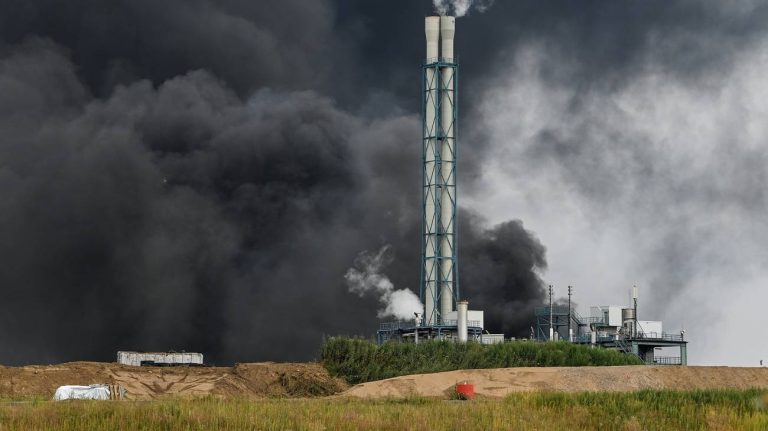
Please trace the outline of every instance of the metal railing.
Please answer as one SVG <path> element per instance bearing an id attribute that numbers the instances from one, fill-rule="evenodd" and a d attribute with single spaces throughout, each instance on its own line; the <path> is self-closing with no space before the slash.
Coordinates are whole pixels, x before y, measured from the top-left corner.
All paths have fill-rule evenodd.
<path id="1" fill-rule="evenodd" d="M 674 342 L 684 342 L 684 336 L 677 334 L 666 334 L 649 333 L 645 334 L 639 334 L 634 337 L 630 337 L 626 334 L 621 334 L 618 338 L 622 340 L 628 339 L 635 340 L 661 341 Z M 582 335 L 574 336 L 574 342 L 581 343 L 587 343 L 591 342 L 591 333 L 587 333 Z M 610 335 L 597 336 L 595 341 L 598 343 L 616 341 L 617 337 L 613 334 L 608 334 Z"/>
<path id="2" fill-rule="evenodd" d="M 680 334 L 674 334 L 660 333 L 662 334 L 654 333 L 639 333 L 634 338 L 638 339 L 657 340 L 675 342 L 684 342 L 684 337 Z"/>
<path id="3" fill-rule="evenodd" d="M 553 305 L 552 310 L 553 314 L 558 315 L 568 315 L 568 306 Z M 535 307 L 535 314 L 538 315 L 545 316 L 549 315 L 550 311 L 550 306 L 546 306 L 542 307 Z"/>
<path id="4" fill-rule="evenodd" d="M 437 57 L 427 58 L 422 65 L 426 66 L 430 66 L 439 63 L 443 65 L 456 65 L 460 62 L 458 56 L 451 58 L 441 57 Z"/>
<path id="5" fill-rule="evenodd" d="M 573 340 L 575 343 L 591 343 L 591 333 L 586 333 L 588 334 L 575 336 Z M 606 335 L 604 336 L 596 336 L 595 340 L 598 344 L 607 342 L 611 342 L 616 341 L 616 335 Z"/>
<path id="6" fill-rule="evenodd" d="M 381 323 L 379 329 L 383 331 L 392 331 L 402 329 L 409 329 L 415 326 L 414 322 L 404 322 L 398 321 L 400 322 L 389 322 Z"/>
<path id="7" fill-rule="evenodd" d="M 450 326 L 448 327 L 454 326 L 458 326 L 458 321 L 456 320 L 447 320 L 442 323 L 442 324 L 437 326 Z M 477 328 L 481 327 L 480 321 L 468 321 L 467 323 L 468 327 L 477 327 Z"/>
<path id="8" fill-rule="evenodd" d="M 416 326 L 414 321 L 399 321 L 397 322 L 389 322 L 381 323 L 379 329 L 381 331 L 411 330 L 413 330 Z M 454 327 L 458 326 L 458 320 L 446 320 L 439 325 L 421 325 L 418 327 L 432 327 L 436 328 L 445 327 Z M 481 328 L 481 321 L 473 321 L 471 320 L 467 322 L 469 328 Z"/>
<path id="9" fill-rule="evenodd" d="M 682 365 L 682 361 L 681 357 L 654 357 L 653 360 L 646 361 L 646 365 Z"/>

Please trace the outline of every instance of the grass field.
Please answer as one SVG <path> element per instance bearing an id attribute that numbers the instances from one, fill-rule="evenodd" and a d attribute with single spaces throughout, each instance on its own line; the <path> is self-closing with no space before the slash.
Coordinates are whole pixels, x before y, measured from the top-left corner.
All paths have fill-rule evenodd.
<path id="1" fill-rule="evenodd" d="M 333 337 L 325 340 L 320 351 L 320 361 L 332 375 L 342 377 L 352 384 L 385 379 L 398 376 L 467 369 L 480 369 L 522 367 L 556 367 L 641 365 L 639 358 L 608 349 L 597 349 L 567 342 L 541 343 L 524 341 L 485 345 L 474 343 L 461 344 L 448 341 L 431 341 L 419 343 L 387 343 L 380 345 L 367 340 Z"/>
<path id="2" fill-rule="evenodd" d="M 468 402 L 444 400 L 413 399 L 397 401 L 370 401 L 322 398 L 293 400 L 269 399 L 255 401 L 206 399 L 194 400 L 168 400 L 148 402 L 55 402 L 37 400 L 21 403 L 0 403 L 0 430 L 176 430 L 240 430 L 488 430 L 679 430 L 768 430 L 768 412 L 764 409 L 768 400 L 761 391 L 748 391 L 699 391 L 693 392 L 647 391 L 635 393 L 538 393 L 516 394 L 503 400 L 479 400 Z"/>

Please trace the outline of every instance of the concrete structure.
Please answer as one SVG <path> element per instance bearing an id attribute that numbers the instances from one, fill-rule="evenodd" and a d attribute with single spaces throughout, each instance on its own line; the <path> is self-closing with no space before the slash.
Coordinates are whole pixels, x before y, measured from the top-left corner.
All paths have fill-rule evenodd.
<path id="1" fill-rule="evenodd" d="M 379 343 L 395 340 L 416 342 L 432 339 L 449 339 L 461 342 L 474 341 L 485 343 L 494 343 L 505 340 L 503 334 L 489 334 L 484 330 L 483 311 L 468 310 L 468 302 L 459 302 L 459 284 L 457 250 L 458 239 L 457 228 L 458 102 L 458 64 L 454 51 L 454 41 L 456 29 L 456 18 L 449 16 L 425 18 L 426 59 L 422 67 L 423 75 L 422 88 L 423 148 L 422 163 L 423 168 L 422 199 L 423 210 L 420 291 L 420 298 L 424 306 L 424 314 L 417 313 L 414 320 L 410 322 L 382 323 L 377 333 Z"/>
<path id="2" fill-rule="evenodd" d="M 454 56 L 455 17 L 437 17 L 425 18 L 426 58 L 423 70 L 423 216 L 421 299 L 425 305 L 424 324 L 428 326 L 442 325 L 445 315 L 455 309 L 459 294 L 457 270 L 456 208 L 457 196 L 457 87 L 458 65 Z"/>
<path id="3" fill-rule="evenodd" d="M 203 354 L 199 353 L 178 352 L 169 352 L 165 353 L 159 352 L 145 352 L 119 351 L 117 354 L 117 362 L 120 364 L 134 366 L 201 366 L 204 364 L 203 359 Z"/>
<path id="4" fill-rule="evenodd" d="M 438 69 L 434 67 L 425 67 L 423 71 L 424 75 L 423 128 L 423 161 L 424 165 L 423 178 L 423 194 L 424 198 L 423 207 L 424 215 L 423 226 L 421 300 L 425 304 L 424 325 L 433 325 L 437 323 L 436 318 L 439 312 L 438 289 L 436 276 L 438 257 L 437 253 L 438 243 L 437 203 L 435 198 L 437 194 L 437 163 L 436 154 L 438 129 L 439 125 L 438 118 Z M 439 38 L 440 26 L 439 17 L 426 17 L 425 22 L 425 31 L 427 43 L 426 54 L 426 65 L 432 61 L 437 62 L 439 55 Z"/>

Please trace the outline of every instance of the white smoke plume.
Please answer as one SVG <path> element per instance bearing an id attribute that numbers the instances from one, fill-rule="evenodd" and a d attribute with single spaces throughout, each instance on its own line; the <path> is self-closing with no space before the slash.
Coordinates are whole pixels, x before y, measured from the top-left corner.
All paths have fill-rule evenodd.
<path id="1" fill-rule="evenodd" d="M 469 13 L 470 9 L 474 9 L 482 13 L 492 6 L 495 0 L 433 0 L 435 11 L 441 15 L 453 15 L 457 17 L 463 17 Z"/>
<path id="2" fill-rule="evenodd" d="M 369 293 L 378 296 L 383 307 L 378 310 L 378 317 L 393 317 L 400 320 L 408 320 L 413 319 L 416 312 L 422 312 L 423 306 L 418 296 L 409 289 L 395 290 L 394 285 L 386 275 L 380 272 L 392 262 L 391 247 L 387 245 L 374 254 L 366 251 L 359 254 L 354 263 L 354 267 L 350 268 L 344 276 L 350 292 L 355 293 L 362 297 Z"/>

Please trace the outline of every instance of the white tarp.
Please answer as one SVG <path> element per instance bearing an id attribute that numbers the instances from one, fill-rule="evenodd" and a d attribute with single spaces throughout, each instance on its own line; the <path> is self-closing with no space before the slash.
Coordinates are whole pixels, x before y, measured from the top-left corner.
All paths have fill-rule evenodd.
<path id="1" fill-rule="evenodd" d="M 110 390 L 108 385 L 91 385 L 89 386 L 62 386 L 57 389 L 54 396 L 54 400 L 60 401 L 61 400 L 69 400 L 73 399 L 82 400 L 110 400 Z"/>

